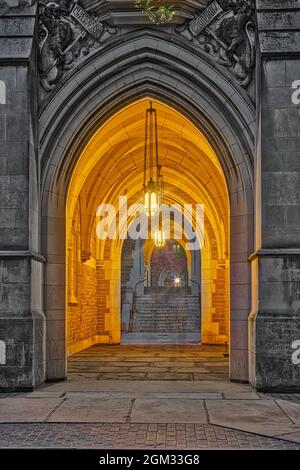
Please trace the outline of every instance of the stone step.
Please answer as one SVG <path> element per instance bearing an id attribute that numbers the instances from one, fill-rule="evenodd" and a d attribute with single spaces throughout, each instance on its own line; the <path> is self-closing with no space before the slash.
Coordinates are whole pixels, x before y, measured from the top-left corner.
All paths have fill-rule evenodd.
<path id="1" fill-rule="evenodd" d="M 139 313 L 135 315 L 135 320 L 139 319 L 147 321 L 148 320 L 155 320 L 165 321 L 181 319 L 179 320 L 188 319 L 200 318 L 200 316 L 196 311 L 194 314 L 182 315 L 155 315 L 149 315 L 141 314 Z"/>
<path id="2" fill-rule="evenodd" d="M 157 287 L 145 287 L 144 291 L 146 296 L 147 295 L 153 295 L 168 296 L 173 295 L 175 294 L 179 296 L 188 295 L 192 292 L 190 287 L 161 287 L 155 286 Z"/>
<path id="3" fill-rule="evenodd" d="M 134 323 L 134 324 L 145 325 L 154 325 L 152 324 L 168 325 L 172 324 L 172 325 L 176 324 L 185 325 L 191 325 L 195 324 L 200 323 L 200 322 L 196 320 L 194 321 L 175 321 L 171 322 L 167 321 L 168 322 L 160 321 L 148 321 L 140 320 L 136 319 Z"/>
<path id="4" fill-rule="evenodd" d="M 170 301 L 175 300 L 175 301 L 189 299 L 195 299 L 196 301 L 198 300 L 198 296 L 186 295 L 179 295 L 181 296 L 173 295 L 169 296 L 152 294 L 150 295 L 145 295 L 147 294 L 141 296 L 137 296 L 137 299 L 143 299 L 144 301 L 151 300 L 163 301 L 164 300 Z"/>
<path id="5" fill-rule="evenodd" d="M 135 332 L 155 332 L 160 333 L 181 332 L 186 333 L 199 331 L 200 327 L 200 319 L 199 296 L 192 296 L 187 288 L 148 288 L 143 296 L 138 297 L 136 301 L 136 312 L 131 323 L 130 331 Z"/>
<path id="6" fill-rule="evenodd" d="M 161 309 L 153 309 L 137 308 L 134 310 L 140 314 L 151 315 L 159 315 L 163 316 L 167 314 L 172 315 L 178 315 L 185 316 L 189 314 L 200 314 L 200 312 L 199 308 L 185 309 L 177 309 L 169 310 L 165 308 Z"/>
<path id="7" fill-rule="evenodd" d="M 172 307 L 177 305 L 181 306 L 190 305 L 198 305 L 198 302 L 194 301 L 182 302 L 178 301 L 170 302 L 164 302 L 152 301 L 150 302 L 140 301 L 139 300 L 135 303 L 138 305 L 156 306 L 161 306 Z"/>
<path id="8" fill-rule="evenodd" d="M 179 313 L 184 314 L 188 312 L 199 312 L 199 308 L 194 306 L 191 308 L 186 307 L 184 308 L 176 308 L 170 309 L 165 307 L 151 308 L 136 306 L 136 311 L 141 312 L 150 313 L 148 314 L 155 313 L 162 313 L 162 314 L 166 312 L 171 314 L 174 313 Z"/>
<path id="9" fill-rule="evenodd" d="M 142 327 L 134 326 L 131 330 L 131 332 L 152 333 L 177 333 L 178 331 L 177 327 L 172 328 L 168 327 L 165 328 L 156 326 L 151 328 L 152 327 Z M 188 328 L 184 328 L 180 329 L 180 333 L 194 333 L 199 332 L 200 328 L 200 326 L 196 326 L 194 327 Z"/>
<path id="10" fill-rule="evenodd" d="M 136 306 L 140 308 L 155 309 L 165 309 L 172 310 L 176 309 L 197 308 L 199 304 L 198 303 L 186 304 L 188 303 L 182 304 L 175 303 L 173 304 L 159 304 L 161 303 L 154 304 L 156 303 L 148 304 L 136 302 Z"/>
<path id="11" fill-rule="evenodd" d="M 179 299 L 178 300 L 166 301 L 161 301 L 153 299 L 150 301 L 140 300 L 138 298 L 136 302 L 141 304 L 148 305 L 176 305 L 181 304 L 179 305 L 191 304 L 195 304 L 195 305 L 199 303 L 198 300 L 191 300 L 183 301 Z"/>
<path id="12" fill-rule="evenodd" d="M 200 326 L 200 322 L 197 323 L 197 322 L 189 324 L 173 323 L 175 324 L 165 323 L 142 323 L 136 322 L 138 323 L 134 323 L 133 327 L 141 329 L 142 328 L 148 329 L 148 331 L 155 331 L 156 328 L 160 329 L 173 330 L 177 330 L 179 326 L 180 327 L 187 329 L 198 329 Z"/>
<path id="13" fill-rule="evenodd" d="M 187 306 L 198 306 L 199 304 L 199 302 L 198 301 L 188 302 L 154 302 L 156 301 L 148 302 L 138 301 L 137 300 L 136 305 L 142 306 L 153 307 L 157 308 L 158 307 L 167 307 L 171 309 L 172 308 L 176 307 L 176 306 L 181 308 Z"/>
<path id="14" fill-rule="evenodd" d="M 170 319 L 165 318 L 145 317 L 135 317 L 134 320 L 136 322 L 141 322 L 156 323 L 161 322 L 161 323 L 165 322 L 166 323 L 170 323 Z M 199 317 L 193 316 L 195 317 L 188 318 L 178 317 L 174 317 L 172 318 L 172 322 L 179 322 L 181 323 L 186 322 L 186 323 L 190 322 L 192 323 L 199 320 L 200 317 L 198 316 Z"/>

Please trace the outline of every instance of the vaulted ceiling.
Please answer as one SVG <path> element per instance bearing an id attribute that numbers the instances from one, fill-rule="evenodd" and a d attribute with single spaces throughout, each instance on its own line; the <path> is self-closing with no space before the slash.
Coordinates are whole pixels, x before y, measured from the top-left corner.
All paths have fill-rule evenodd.
<path id="1" fill-rule="evenodd" d="M 114 116 L 101 128 L 94 135 L 85 148 L 79 160 L 71 182 L 68 200 L 68 214 L 70 222 L 80 195 L 85 202 L 85 210 L 88 217 L 91 231 L 93 226 L 97 208 L 100 203 L 110 203 L 118 207 L 119 196 L 127 195 L 130 204 L 142 202 L 143 193 L 144 140 L 146 111 L 150 103 L 150 99 L 144 99 L 125 108 Z M 225 179 L 216 154 L 203 135 L 180 113 L 160 102 L 151 100 L 157 110 L 158 122 L 159 163 L 162 167 L 161 171 L 165 182 L 165 193 L 164 202 L 168 204 L 204 204 L 205 216 L 209 226 L 214 227 L 215 237 L 221 239 L 228 231 L 228 199 Z M 217 233 L 223 231 L 223 236 Z"/>

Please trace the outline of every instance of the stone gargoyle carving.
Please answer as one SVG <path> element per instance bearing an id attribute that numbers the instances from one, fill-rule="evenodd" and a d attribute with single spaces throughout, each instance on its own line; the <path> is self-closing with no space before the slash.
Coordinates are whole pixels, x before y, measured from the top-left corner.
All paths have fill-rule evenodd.
<path id="1" fill-rule="evenodd" d="M 40 50 L 39 63 L 39 69 L 41 84 L 47 93 L 56 87 L 56 85 L 67 70 L 74 68 L 79 60 L 95 49 L 110 36 L 116 33 L 116 29 L 104 23 L 99 21 L 98 17 L 89 13 L 80 6 L 76 0 L 55 0 L 57 1 L 39 1 L 39 46 Z"/>
<path id="2" fill-rule="evenodd" d="M 194 40 L 221 65 L 232 69 L 238 82 L 243 88 L 247 88 L 252 80 L 255 61 L 255 43 L 254 0 L 213 0 L 207 8 L 196 15 L 192 20 L 177 28 L 177 32 L 190 40 Z"/>

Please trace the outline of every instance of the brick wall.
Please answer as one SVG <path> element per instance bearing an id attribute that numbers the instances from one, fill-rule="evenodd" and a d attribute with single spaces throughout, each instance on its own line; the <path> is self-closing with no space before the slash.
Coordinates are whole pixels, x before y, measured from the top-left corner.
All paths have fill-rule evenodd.
<path id="1" fill-rule="evenodd" d="M 226 324 L 228 309 L 228 290 L 226 282 L 227 272 L 226 274 L 225 262 L 224 265 L 220 265 L 217 269 L 216 278 L 214 281 L 215 291 L 212 295 L 212 304 L 213 310 L 212 317 L 212 321 L 219 323 L 219 335 L 227 335 L 227 328 Z"/>
<path id="2" fill-rule="evenodd" d="M 110 313 L 110 309 L 107 303 L 107 299 L 110 293 L 110 281 L 105 279 L 105 270 L 103 262 L 98 262 L 97 265 L 97 334 L 100 334 L 105 331 L 105 318 L 106 314 Z"/>
<path id="3" fill-rule="evenodd" d="M 97 334 L 97 283 L 96 270 L 85 263 L 77 262 L 77 297 L 78 305 L 68 305 L 67 325 L 68 345 L 71 345 L 77 342 L 89 339 Z"/>

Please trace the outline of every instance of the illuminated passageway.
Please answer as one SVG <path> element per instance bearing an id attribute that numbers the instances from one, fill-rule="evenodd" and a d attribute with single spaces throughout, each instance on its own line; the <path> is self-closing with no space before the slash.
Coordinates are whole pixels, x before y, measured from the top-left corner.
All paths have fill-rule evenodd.
<path id="1" fill-rule="evenodd" d="M 144 10 L 122 0 L 69 0 L 53 1 L 8 0 L 0 2 L 1 29 L 0 104 L 0 287 L 2 291 L 0 319 L 0 387 L 6 390 L 33 389 L 45 382 L 68 379 L 68 358 L 93 346 L 160 344 L 229 347 L 229 380 L 250 383 L 257 391 L 299 391 L 299 369 L 296 358 L 299 335 L 299 295 L 300 261 L 299 130 L 297 124 L 297 77 L 292 77 L 299 68 L 299 31 L 288 19 L 300 9 L 287 0 L 271 11 L 266 0 L 175 2 L 173 16 L 154 24 Z M 142 213 L 151 223 L 151 237 L 131 237 L 141 228 Z M 161 220 L 154 220 L 164 207 L 171 211 L 170 235 Z M 186 232 L 179 240 L 174 233 L 183 229 L 196 234 L 192 241 Z M 196 207 L 202 207 L 203 220 L 198 220 Z M 174 260 L 176 254 L 182 254 L 183 265 Z M 186 206 L 190 207 L 179 221 L 179 215 Z M 165 248 L 174 254 L 173 258 L 164 252 Z"/>
<path id="2" fill-rule="evenodd" d="M 198 240 L 204 241 L 199 250 L 191 248 L 186 237 L 177 243 L 178 247 L 185 255 L 187 264 L 182 273 L 166 273 L 168 263 L 160 267 L 155 257 L 155 245 L 152 239 L 141 243 L 128 239 L 124 241 L 124 232 L 134 221 L 134 215 L 129 212 L 124 221 L 120 197 L 127 197 L 127 207 L 143 202 L 145 113 L 150 101 L 146 98 L 132 104 L 116 114 L 97 131 L 84 148 L 72 176 L 68 194 L 67 213 L 67 275 L 68 287 L 67 310 L 67 339 L 68 353 L 73 354 L 95 344 L 118 344 L 121 340 L 121 331 L 129 331 L 134 302 L 153 287 L 170 288 L 170 280 L 181 276 L 185 278 L 175 282 L 185 283 L 188 294 L 198 301 L 198 312 L 197 341 L 206 344 L 223 344 L 228 342 L 229 312 L 229 243 L 228 239 L 229 205 L 225 179 L 216 154 L 204 136 L 181 114 L 163 103 L 151 100 L 157 112 L 157 125 L 159 164 L 164 183 L 164 204 L 169 206 L 200 205 L 204 208 L 204 230 L 200 234 L 194 211 L 190 222 Z M 116 226 L 119 231 L 115 239 L 99 239 L 96 232 L 100 218 L 95 215 L 100 204 L 112 204 L 116 210 Z M 174 333 L 174 321 L 183 323 L 189 321 L 172 315 L 169 330 Z M 172 219 L 170 237 L 178 224 L 176 216 Z"/>

